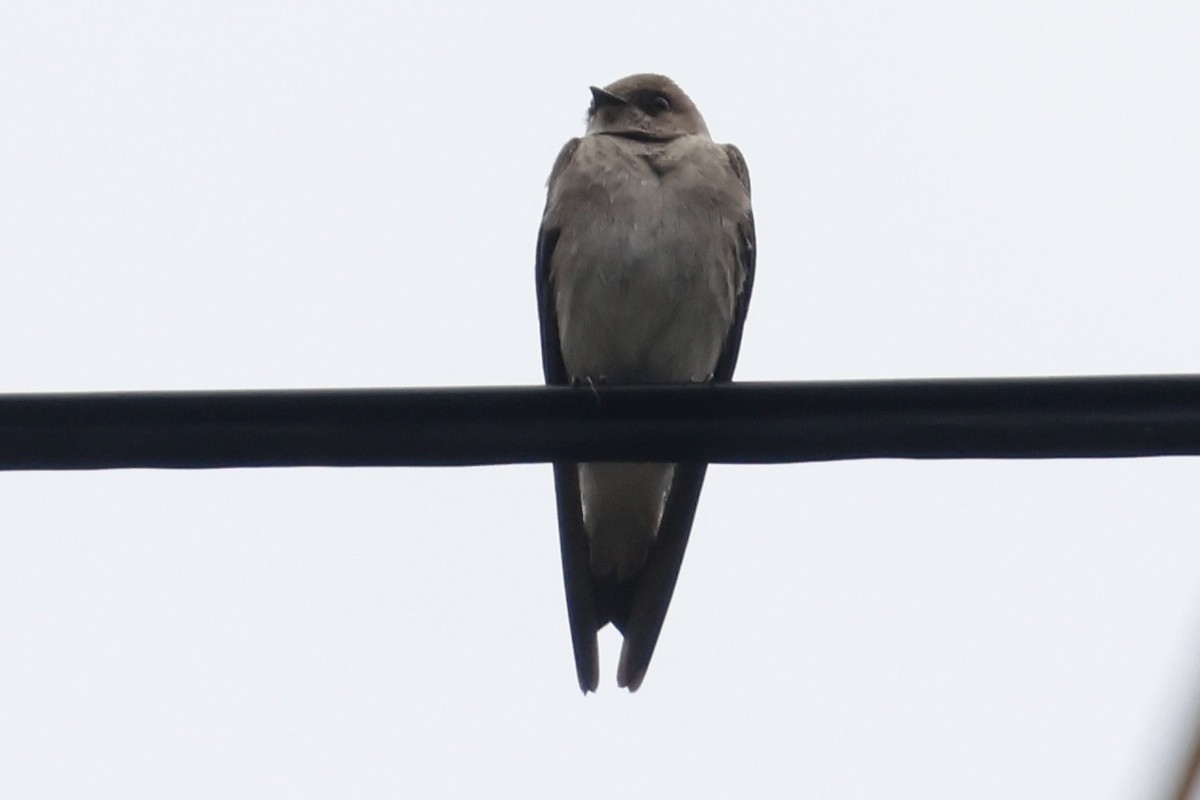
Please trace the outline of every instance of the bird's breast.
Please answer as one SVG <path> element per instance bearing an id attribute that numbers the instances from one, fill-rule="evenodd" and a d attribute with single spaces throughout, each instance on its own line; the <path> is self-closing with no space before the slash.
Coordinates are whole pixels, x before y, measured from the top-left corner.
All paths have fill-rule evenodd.
<path id="1" fill-rule="evenodd" d="M 597 168 L 571 218 L 563 219 L 553 262 L 556 307 L 564 362 L 571 377 L 616 382 L 668 382 L 705 380 L 713 373 L 733 317 L 736 291 L 736 227 L 721 215 L 703 185 L 689 186 L 687 172 L 672 170 L 659 174 L 637 159 L 617 160 Z"/>

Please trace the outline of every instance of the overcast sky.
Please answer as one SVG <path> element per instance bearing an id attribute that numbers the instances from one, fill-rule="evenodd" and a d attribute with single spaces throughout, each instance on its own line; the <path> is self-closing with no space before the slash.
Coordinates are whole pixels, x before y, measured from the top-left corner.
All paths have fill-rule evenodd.
<path id="1" fill-rule="evenodd" d="M 1184 2 L 824 3 L 661 4 L 327 3 L 65 3 L 7 0 L 0 32 L 0 391 L 487 385 L 541 382 L 532 257 L 549 169 L 562 142 L 582 132 L 589 87 L 645 70 L 671 74 L 698 103 L 716 140 L 739 144 L 752 170 L 759 270 L 737 377 L 764 380 L 1200 372 L 1200 4 Z M 0 474 L 0 795 L 7 797 L 709 797 L 1134 798 L 1159 796 L 1200 705 L 1200 459 L 861 463 L 712 467 L 671 611 L 643 690 L 632 696 L 614 685 L 619 636 L 602 634 L 601 691 L 584 699 L 576 685 L 562 589 L 550 467 Z"/>

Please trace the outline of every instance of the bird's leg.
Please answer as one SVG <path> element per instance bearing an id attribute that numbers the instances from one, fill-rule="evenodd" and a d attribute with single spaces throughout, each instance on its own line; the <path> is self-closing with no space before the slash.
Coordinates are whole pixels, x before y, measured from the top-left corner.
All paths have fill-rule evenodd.
<path id="1" fill-rule="evenodd" d="M 591 393 L 595 400 L 597 408 L 599 408 L 601 399 L 597 389 L 597 385 L 607 385 L 607 380 L 605 376 L 601 376 L 597 379 L 593 379 L 591 376 L 581 377 L 576 376 L 571 379 L 571 386 L 575 388 L 587 388 Z"/>

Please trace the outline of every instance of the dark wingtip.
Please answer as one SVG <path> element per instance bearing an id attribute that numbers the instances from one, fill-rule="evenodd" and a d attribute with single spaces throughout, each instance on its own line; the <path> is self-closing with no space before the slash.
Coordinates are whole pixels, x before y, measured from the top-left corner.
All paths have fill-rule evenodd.
<path id="1" fill-rule="evenodd" d="M 585 698 L 590 692 L 594 692 L 598 689 L 599 675 L 599 669 L 598 648 L 594 646 L 591 649 L 591 658 L 589 663 L 582 653 L 577 661 L 577 676 L 580 688 Z"/>
<path id="2" fill-rule="evenodd" d="M 584 694 L 596 690 L 599 680 L 599 659 L 597 633 L 600 626 L 597 622 L 593 583 L 588 562 L 587 540 L 583 527 L 576 465 L 568 463 L 554 463 L 554 470 L 560 530 L 560 539 L 567 610 L 578 682 Z"/>
<path id="3" fill-rule="evenodd" d="M 635 659 L 629 647 L 629 640 L 626 640 L 622 648 L 617 675 L 617 683 L 619 687 L 628 689 L 631 693 L 636 692 L 640 687 L 645 677 L 649 663 L 648 654 L 639 654 Z"/>
<path id="4" fill-rule="evenodd" d="M 629 612 L 617 675 L 618 685 L 634 692 L 641 686 L 653 655 L 670 604 L 690 533 L 706 470 L 707 464 L 683 463 L 676 465 L 675 475 L 663 514 L 657 539 L 637 581 L 637 588 Z"/>

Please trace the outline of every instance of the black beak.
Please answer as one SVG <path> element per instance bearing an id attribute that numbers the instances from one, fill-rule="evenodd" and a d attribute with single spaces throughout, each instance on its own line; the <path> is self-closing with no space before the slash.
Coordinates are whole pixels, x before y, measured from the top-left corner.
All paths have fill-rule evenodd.
<path id="1" fill-rule="evenodd" d="M 625 106 L 629 103 L 623 98 L 598 87 L 593 86 L 589 88 L 593 97 L 593 102 L 596 108 L 600 108 L 606 106 L 612 107 L 617 106 Z"/>

